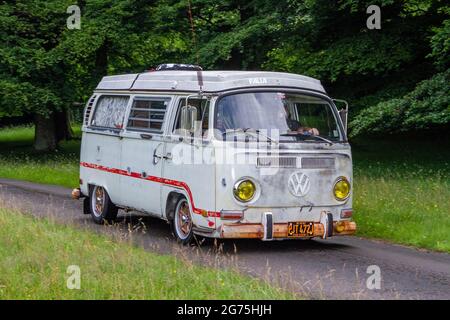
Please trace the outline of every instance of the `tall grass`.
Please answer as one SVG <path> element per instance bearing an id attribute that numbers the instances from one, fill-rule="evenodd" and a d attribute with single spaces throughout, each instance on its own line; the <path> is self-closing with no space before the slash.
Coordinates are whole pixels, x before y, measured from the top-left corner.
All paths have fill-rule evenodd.
<path id="1" fill-rule="evenodd" d="M 450 252 L 450 160 L 450 147 L 448 142 L 439 140 L 396 139 L 392 141 L 379 141 L 375 140 L 361 144 L 357 142 L 354 148 L 354 201 L 355 219 L 358 225 L 358 235 L 390 240 L 400 243 L 426 248 Z"/>
<path id="2" fill-rule="evenodd" d="M 219 299 L 293 299 L 297 297 L 267 284 L 258 279 L 242 275 L 237 272 L 197 266 L 189 262 L 172 257 L 147 252 L 126 242 L 114 241 L 108 237 L 51 222 L 45 219 L 37 219 L 0 208 L 0 225 L 2 229 L 0 233 L 0 299 Z M 68 289 L 67 284 L 68 275 L 67 270 L 73 264 L 80 268 L 81 289 Z"/>

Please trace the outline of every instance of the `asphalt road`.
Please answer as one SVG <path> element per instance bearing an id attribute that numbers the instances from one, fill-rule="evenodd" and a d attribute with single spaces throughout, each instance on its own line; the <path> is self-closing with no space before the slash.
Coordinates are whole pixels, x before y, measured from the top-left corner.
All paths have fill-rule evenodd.
<path id="1" fill-rule="evenodd" d="M 325 240 L 301 240 L 264 242 L 252 240 L 205 241 L 196 246 L 184 247 L 175 243 L 166 222 L 136 214 L 119 213 L 118 222 L 113 226 L 100 226 L 93 223 L 88 215 L 82 215 L 82 201 L 72 200 L 69 189 L 4 179 L 0 179 L 0 206 L 18 209 L 39 217 L 49 217 L 60 223 L 74 224 L 80 227 L 128 240 L 150 251 L 178 256 L 193 262 L 218 268 L 237 268 L 243 272 L 260 277 L 288 290 L 293 290 L 311 298 L 356 299 L 450 299 L 450 255 L 405 247 L 356 237 L 336 237 Z M 377 265 L 381 273 L 381 289 L 368 289 L 366 283 L 371 274 L 367 273 L 368 266 Z"/>

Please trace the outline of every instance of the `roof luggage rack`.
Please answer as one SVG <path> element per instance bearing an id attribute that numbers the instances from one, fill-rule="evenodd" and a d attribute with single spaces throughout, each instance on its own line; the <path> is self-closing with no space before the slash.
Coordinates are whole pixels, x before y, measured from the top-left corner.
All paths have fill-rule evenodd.
<path id="1" fill-rule="evenodd" d="M 156 67 L 155 71 L 201 71 L 203 70 L 202 67 L 198 66 L 199 65 L 185 64 L 177 64 L 169 63 L 167 64 L 161 64 Z"/>

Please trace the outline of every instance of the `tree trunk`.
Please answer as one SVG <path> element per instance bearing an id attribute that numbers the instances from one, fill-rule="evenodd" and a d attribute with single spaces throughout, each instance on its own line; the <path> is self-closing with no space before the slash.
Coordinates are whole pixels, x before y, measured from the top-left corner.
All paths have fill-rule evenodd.
<path id="1" fill-rule="evenodd" d="M 108 60 L 109 40 L 106 38 L 103 43 L 100 47 L 96 52 L 95 71 L 95 75 L 100 78 L 101 77 L 107 74 Z"/>
<path id="2" fill-rule="evenodd" d="M 245 60 L 244 58 L 246 49 L 242 52 L 241 48 L 235 46 L 230 53 L 230 57 L 224 64 L 225 69 L 230 70 L 248 70 L 248 66 L 243 64 Z M 236 4 L 239 12 L 240 18 L 240 25 L 245 25 L 250 18 L 255 14 L 254 9 L 251 5 L 249 5 L 247 1 L 238 0 Z M 245 48 L 245 44 L 241 42 L 241 46 Z"/>
<path id="3" fill-rule="evenodd" d="M 38 151 L 52 151 L 56 149 L 57 143 L 55 125 L 55 119 L 54 114 L 50 114 L 50 115 L 46 117 L 42 115 L 36 114 L 34 120 L 35 128 L 35 132 L 34 149 Z"/>
<path id="4" fill-rule="evenodd" d="M 69 113 L 65 110 L 61 111 L 55 112 L 46 117 L 41 115 L 36 114 L 34 118 L 35 132 L 34 149 L 38 151 L 52 151 L 56 149 L 58 143 L 63 140 L 68 140 L 73 138 L 73 133 L 70 120 Z"/>
<path id="5" fill-rule="evenodd" d="M 55 117 L 56 141 L 59 142 L 63 140 L 69 140 L 73 138 L 73 133 L 70 120 L 69 113 L 66 109 L 62 111 L 58 112 L 55 113 Z"/>

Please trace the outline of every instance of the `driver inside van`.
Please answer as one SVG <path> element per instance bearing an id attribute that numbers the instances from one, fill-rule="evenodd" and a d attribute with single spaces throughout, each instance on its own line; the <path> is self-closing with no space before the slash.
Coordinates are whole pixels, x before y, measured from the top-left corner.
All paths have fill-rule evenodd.
<path id="1" fill-rule="evenodd" d="M 287 104 L 284 104 L 284 108 L 285 112 L 284 116 L 286 117 L 286 122 L 290 130 L 294 132 L 298 132 L 307 135 L 319 135 L 319 132 L 317 128 L 314 128 L 304 127 L 296 120 L 292 119 L 289 111 L 288 108 Z"/>

